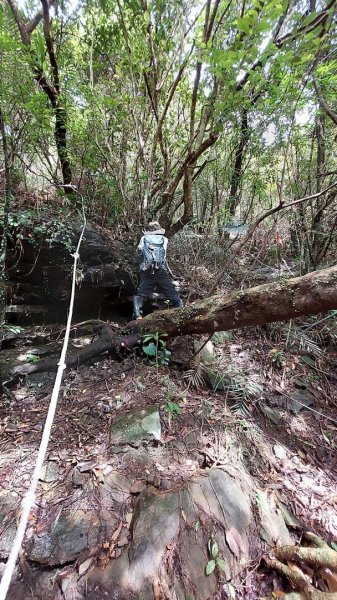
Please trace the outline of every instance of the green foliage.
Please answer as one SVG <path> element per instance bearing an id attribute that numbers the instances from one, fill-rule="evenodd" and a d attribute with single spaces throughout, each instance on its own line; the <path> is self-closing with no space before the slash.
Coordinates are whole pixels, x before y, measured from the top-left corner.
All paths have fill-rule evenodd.
<path id="1" fill-rule="evenodd" d="M 40 361 L 40 357 L 35 354 L 31 353 L 27 353 L 25 356 L 25 358 L 26 362 L 31 363 L 36 363 Z"/>
<path id="2" fill-rule="evenodd" d="M 280 369 L 285 365 L 286 360 L 285 353 L 281 350 L 274 348 L 269 353 L 271 360 L 272 364 L 277 368 Z"/>
<path id="3" fill-rule="evenodd" d="M 42 238 L 51 246 L 56 243 L 62 243 L 70 253 L 74 250 L 73 241 L 73 233 L 71 225 L 65 219 L 65 215 L 60 211 L 59 219 L 56 217 L 47 221 L 47 209 L 44 209 L 38 219 L 35 210 L 26 210 L 19 213 L 9 214 L 7 227 L 9 236 L 14 240 L 24 240 L 33 245 L 39 245 Z M 1 212 L 0 214 L 0 227 L 3 222 Z"/>
<path id="4" fill-rule="evenodd" d="M 142 344 L 142 349 L 144 354 L 150 359 L 155 359 L 150 361 L 151 365 L 161 366 L 165 366 L 169 364 L 171 353 L 166 346 L 166 339 L 165 341 L 166 334 L 160 334 L 158 332 L 154 333 L 143 335 Z"/>
<path id="5" fill-rule="evenodd" d="M 181 409 L 179 405 L 175 402 L 171 401 L 168 401 L 165 406 L 165 409 L 169 414 L 172 418 L 174 415 L 178 415 L 181 414 Z"/>
<path id="6" fill-rule="evenodd" d="M 206 565 L 205 570 L 206 575 L 210 575 L 218 566 L 219 570 L 225 572 L 226 570 L 226 564 L 223 558 L 221 553 L 219 552 L 219 548 L 217 543 L 213 534 L 208 541 L 208 552 L 210 558 Z"/>
<path id="7" fill-rule="evenodd" d="M 204 39 L 206 9 L 196 0 L 176 0 L 144 4 L 137 0 L 124 0 L 120 5 L 110 0 L 84 0 L 75 13 L 69 3 L 62 3 L 53 17 L 51 25 L 60 79 L 59 103 L 66 115 L 67 145 L 75 183 L 85 190 L 88 216 L 105 226 L 142 222 L 146 211 L 155 212 L 162 205 L 167 218 L 178 223 L 182 213 L 183 176 L 165 204 L 165 194 L 172 186 L 186 157 L 186 148 L 197 151 L 211 133 L 219 135 L 217 142 L 199 155 L 193 178 L 192 202 L 188 213 L 193 231 L 204 234 L 212 217 L 213 231 L 236 214 L 250 223 L 258 213 L 277 204 L 280 198 L 300 197 L 315 192 L 330 181 L 330 176 L 322 177 L 317 174 L 336 172 L 333 124 L 324 116 L 324 164 L 318 165 L 318 153 L 312 144 L 317 120 L 325 113 L 318 105 L 313 80 L 315 75 L 327 105 L 334 107 L 337 77 L 336 58 L 336 23 L 330 16 L 318 19 L 319 10 L 307 13 L 306 6 L 277 0 L 242 2 L 211 2 L 210 13 L 214 12 L 213 30 L 208 40 Z M 42 189 L 48 183 L 54 186 L 61 178 L 59 163 L 56 159 L 54 127 L 55 114 L 45 93 L 32 77 L 34 65 L 41 69 L 47 81 L 53 79 L 41 21 L 33 32 L 29 52 L 23 45 L 7 2 L 0 5 L 0 103 L 6 117 L 12 161 L 11 169 L 14 188 L 21 190 Z M 334 209 L 324 205 L 322 223 L 317 230 L 314 211 L 292 211 L 288 216 L 298 234 L 302 271 L 322 263 L 326 252 L 337 243 L 333 219 Z M 33 19 L 36 2 L 19 8 L 25 23 Z M 241 125 L 244 111 L 249 115 L 244 140 Z M 240 169 L 235 162 L 239 148 L 244 162 Z M 196 64 L 201 64 L 201 78 L 195 83 Z M 283 28 L 273 37 L 281 20 Z M 172 102 L 166 105 L 172 91 Z M 158 131 L 159 115 L 162 128 Z"/>
<path id="8" fill-rule="evenodd" d="M 10 333 L 19 334 L 24 331 L 24 328 L 20 326 L 12 324 L 4 323 L 2 326 L 4 330 L 10 332 Z"/>

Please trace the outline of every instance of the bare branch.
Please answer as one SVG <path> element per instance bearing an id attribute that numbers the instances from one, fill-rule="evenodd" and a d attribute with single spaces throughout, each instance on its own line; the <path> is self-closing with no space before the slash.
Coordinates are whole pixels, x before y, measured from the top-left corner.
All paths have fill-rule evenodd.
<path id="1" fill-rule="evenodd" d="M 284 209 L 290 208 L 303 202 L 317 198 L 323 195 L 331 189 L 337 186 L 337 181 L 336 181 L 323 190 L 314 194 L 298 199 L 287 204 L 282 200 L 277 206 L 267 210 L 257 217 L 250 227 L 246 235 L 231 256 L 226 262 L 218 276 L 215 280 L 208 293 L 208 296 L 212 295 L 221 281 L 229 267 L 245 245 L 252 237 L 260 223 L 270 216 Z"/>
<path id="2" fill-rule="evenodd" d="M 29 36 L 34 31 L 40 22 L 43 17 L 43 15 L 41 11 L 37 13 L 26 26 L 26 30 Z"/>
<path id="3" fill-rule="evenodd" d="M 51 36 L 50 25 L 50 20 L 49 5 L 48 0 L 41 0 L 43 8 L 43 27 L 45 40 L 51 66 L 53 75 L 55 89 L 58 95 L 60 91 L 59 71 L 54 49 L 53 41 Z"/>
<path id="4" fill-rule="evenodd" d="M 323 96 L 322 90 L 321 89 L 315 77 L 313 80 L 316 93 L 319 103 L 323 109 L 333 122 L 336 126 L 337 124 L 337 113 L 334 112 L 329 106 Z"/>
<path id="5" fill-rule="evenodd" d="M 18 8 L 14 0 L 7 0 L 19 30 L 21 38 L 23 44 L 28 47 L 31 45 L 31 41 L 29 33 L 27 30 L 25 25 L 20 16 Z"/>

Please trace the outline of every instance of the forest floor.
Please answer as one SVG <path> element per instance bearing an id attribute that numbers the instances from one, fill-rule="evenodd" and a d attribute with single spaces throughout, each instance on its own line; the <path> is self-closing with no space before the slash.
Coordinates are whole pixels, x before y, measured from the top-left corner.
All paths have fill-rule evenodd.
<path id="1" fill-rule="evenodd" d="M 112 468 L 132 480 L 131 494 L 137 495 L 145 489 L 170 490 L 177 489 L 200 473 L 228 465 L 237 459 L 241 460 L 260 488 L 285 509 L 286 521 L 299 541 L 302 529 L 311 529 L 328 542 L 337 539 L 337 347 L 331 339 L 325 346 L 307 334 L 301 337 L 304 324 L 291 323 L 233 332 L 224 339 L 214 341 L 214 355 L 231 383 L 224 389 L 211 389 L 204 381 L 205 371 L 199 363 L 187 372 L 181 366 L 193 353 L 193 338 L 178 339 L 171 343 L 171 367 L 152 364 L 138 351 L 114 361 L 107 357 L 96 363 L 71 372 L 64 378 L 48 451 L 48 460 L 56 465 L 57 477 L 45 478 L 41 485 L 41 496 L 52 488 L 58 497 L 57 506 L 67 503 L 72 493 L 65 484 L 70 469 L 77 467 L 80 474 L 90 474 L 95 487 L 99 486 Z M 13 399 L 4 401 L 0 410 L 1 427 L 0 460 L 1 468 L 0 485 L 19 502 L 28 486 L 50 398 L 54 374 L 40 374 L 20 381 L 13 391 Z M 139 456 L 139 444 L 130 444 L 127 451 L 111 445 L 111 423 L 121 414 L 152 405 L 159 407 L 161 430 L 157 438 L 147 445 L 146 456 Z M 279 597 L 290 588 L 286 582 L 263 566 L 261 548 L 252 563 L 245 568 L 235 586 L 237 598 L 251 599 Z M 22 342 L 19 346 L 3 351 L 2 359 L 12 361 L 35 353 Z M 0 526 L 1 535 L 15 521 L 17 510 L 12 509 Z M 33 519 L 30 526 L 38 530 L 47 526 Z M 30 337 L 27 329 L 25 339 Z"/>

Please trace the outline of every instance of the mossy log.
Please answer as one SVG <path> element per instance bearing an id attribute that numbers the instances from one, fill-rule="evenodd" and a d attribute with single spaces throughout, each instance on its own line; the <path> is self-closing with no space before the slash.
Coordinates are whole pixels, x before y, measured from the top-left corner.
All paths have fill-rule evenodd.
<path id="1" fill-rule="evenodd" d="M 266 284 L 240 291 L 216 295 L 196 302 L 181 309 L 164 310 L 155 312 L 141 320 L 128 323 L 122 331 L 113 331 L 108 324 L 101 328 L 98 338 L 90 345 L 72 354 L 67 360 L 67 368 L 73 368 L 82 364 L 105 352 L 135 347 L 140 342 L 142 334 L 158 332 L 167 335 L 167 339 L 190 334 L 208 334 L 212 332 L 236 329 L 279 321 L 284 321 L 301 316 L 311 315 L 337 308 L 337 265 L 330 268 L 289 280 Z M 15 367 L 12 374 L 39 372 L 57 370 L 56 362 L 49 361 Z"/>
<path id="2" fill-rule="evenodd" d="M 187 334 L 203 334 L 218 331 L 237 329 L 279 321 L 284 321 L 301 316 L 311 315 L 337 308 L 337 265 L 330 268 L 292 279 L 262 285 L 244 290 L 226 294 L 219 294 L 196 302 L 182 309 L 167 310 L 154 313 L 143 319 L 136 327 L 145 332 L 165 332 L 169 338 Z"/>

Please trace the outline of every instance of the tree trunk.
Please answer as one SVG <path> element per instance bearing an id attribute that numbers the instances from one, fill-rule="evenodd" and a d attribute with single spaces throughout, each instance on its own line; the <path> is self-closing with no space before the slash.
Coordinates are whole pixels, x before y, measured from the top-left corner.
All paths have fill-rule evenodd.
<path id="1" fill-rule="evenodd" d="M 54 5 L 54 1 L 41 0 L 43 11 L 37 13 L 30 23 L 26 24 L 21 17 L 18 9 L 15 0 L 7 0 L 19 30 L 22 43 L 29 52 L 31 60 L 31 66 L 33 77 L 47 97 L 55 118 L 54 131 L 54 136 L 56 145 L 57 153 L 61 168 L 64 194 L 73 195 L 72 180 L 72 171 L 67 148 L 67 128 L 66 111 L 62 103 L 62 99 L 59 70 L 53 37 L 51 33 L 51 25 L 50 8 Z M 42 19 L 43 23 L 43 30 L 45 45 L 49 59 L 52 83 L 48 80 L 44 70 L 40 67 L 38 57 L 34 54 L 31 44 L 31 35 Z"/>
<path id="2" fill-rule="evenodd" d="M 2 338 L 1 331 L 5 321 L 6 293 L 6 276 L 5 269 L 7 249 L 7 235 L 8 219 L 11 194 L 11 173 L 7 139 L 4 117 L 1 107 L 0 108 L 0 131 L 2 139 L 2 144 L 4 159 L 4 181 L 5 185 L 3 211 L 3 229 L 2 238 L 0 244 L 0 350 L 1 352 Z M 3 392 L 1 372 L 0 373 L 0 393 Z"/>
<path id="3" fill-rule="evenodd" d="M 194 303 L 182 309 L 167 310 L 154 313 L 139 321 L 133 330 L 140 330 L 146 332 L 165 332 L 169 338 L 187 334 L 201 334 L 234 329 L 264 324 L 277 321 L 283 321 L 302 316 L 315 314 L 337 308 L 337 265 L 330 268 L 285 281 L 261 285 L 256 287 L 223 295 L 215 295 L 203 300 Z"/>
<path id="4" fill-rule="evenodd" d="M 242 113 L 242 118 L 241 122 L 239 143 L 235 155 L 235 159 L 231 178 L 228 208 L 231 216 L 235 215 L 236 208 L 238 204 L 238 191 L 239 191 L 242 174 L 242 169 L 245 152 L 249 137 L 248 120 L 248 112 L 245 108 Z"/>
<path id="5" fill-rule="evenodd" d="M 104 352 L 111 350 L 129 349 L 139 344 L 143 333 L 164 333 L 170 338 L 190 334 L 208 334 L 218 331 L 236 329 L 290 319 L 301 316 L 315 314 L 337 308 L 337 266 L 286 281 L 263 285 L 223 295 L 216 295 L 180 309 L 158 311 L 138 321 L 131 322 L 121 331 L 113 332 L 108 325 L 102 327 L 100 337 L 94 343 L 75 353 L 67 359 L 67 368 L 76 367 Z M 12 371 L 13 375 L 56 370 L 56 362 L 49 361 L 15 367 Z"/>
<path id="6" fill-rule="evenodd" d="M 73 194 L 72 183 L 72 170 L 68 155 L 67 144 L 67 133 L 66 114 L 64 108 L 60 106 L 60 98 L 58 98 L 58 104 L 54 110 L 55 116 L 55 129 L 54 133 L 58 156 L 61 168 L 64 192 L 68 195 Z"/>

